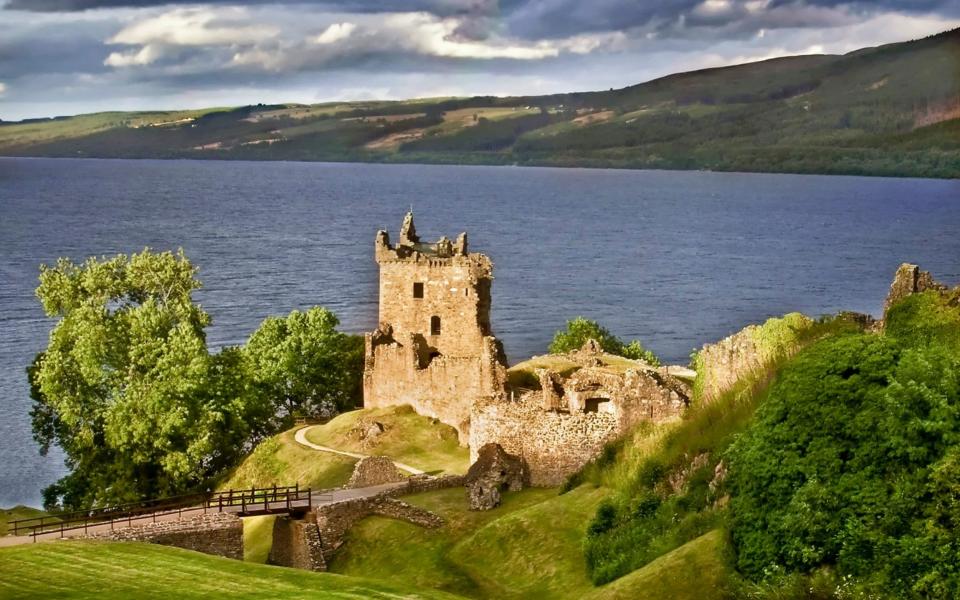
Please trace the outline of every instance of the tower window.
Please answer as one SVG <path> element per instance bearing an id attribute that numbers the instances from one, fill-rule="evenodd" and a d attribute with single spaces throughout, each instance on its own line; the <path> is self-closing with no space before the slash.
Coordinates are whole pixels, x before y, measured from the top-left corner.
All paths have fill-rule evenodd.
<path id="1" fill-rule="evenodd" d="M 430 327 L 431 335 L 436 336 L 440 335 L 441 331 L 441 321 L 439 316 L 432 316 L 431 318 Z"/>
<path id="2" fill-rule="evenodd" d="M 413 285 L 413 298 L 424 298 L 424 287 L 422 282 L 415 282 Z"/>

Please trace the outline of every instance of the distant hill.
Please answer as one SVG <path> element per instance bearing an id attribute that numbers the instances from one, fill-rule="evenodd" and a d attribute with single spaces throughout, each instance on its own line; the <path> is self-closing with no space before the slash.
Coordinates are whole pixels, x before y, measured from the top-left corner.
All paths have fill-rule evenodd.
<path id="1" fill-rule="evenodd" d="M 618 90 L 521 97 L 484 97 L 293 105 L 267 105 L 166 112 L 115 112 L 0 123 L 0 155 L 19 156 L 235 159 L 500 164 L 852 174 L 960 178 L 960 28 L 924 39 L 860 50 L 844 55 L 797 56 L 678 74 Z"/>

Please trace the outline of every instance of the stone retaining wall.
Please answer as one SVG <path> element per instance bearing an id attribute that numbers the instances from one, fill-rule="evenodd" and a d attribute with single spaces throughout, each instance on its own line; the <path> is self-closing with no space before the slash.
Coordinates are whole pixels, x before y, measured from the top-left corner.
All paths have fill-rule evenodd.
<path id="1" fill-rule="evenodd" d="M 269 564 L 315 571 L 325 571 L 327 567 L 324 559 L 319 529 L 315 521 L 310 519 L 293 519 L 288 516 L 278 516 L 274 522 L 272 544 L 267 563 Z"/>
<path id="2" fill-rule="evenodd" d="M 177 547 L 239 560 L 243 560 L 243 529 L 241 519 L 234 514 L 217 512 L 197 515 L 178 521 L 164 521 L 99 533 L 87 537 L 117 541 L 139 541 Z"/>

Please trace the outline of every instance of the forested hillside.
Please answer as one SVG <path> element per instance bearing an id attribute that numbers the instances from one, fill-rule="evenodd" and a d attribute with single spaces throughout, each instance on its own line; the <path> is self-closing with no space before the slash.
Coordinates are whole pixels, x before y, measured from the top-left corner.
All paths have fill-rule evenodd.
<path id="1" fill-rule="evenodd" d="M 524 97 L 484 97 L 299 105 L 281 105 L 147 113 L 105 113 L 0 124 L 0 156 L 32 156 L 464 163 L 724 170 L 943 177 L 960 177 L 960 29 L 924 39 L 862 50 L 848 54 L 799 56 L 679 74 L 618 90 Z"/>

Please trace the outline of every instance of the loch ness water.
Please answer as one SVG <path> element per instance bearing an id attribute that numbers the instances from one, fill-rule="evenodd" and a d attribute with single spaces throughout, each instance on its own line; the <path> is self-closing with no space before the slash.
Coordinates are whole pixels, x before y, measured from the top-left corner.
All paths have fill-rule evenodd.
<path id="1" fill-rule="evenodd" d="M 726 173 L 452 166 L 261 162 L 47 159 L 0 159 L 0 506 L 41 503 L 40 490 L 64 473 L 61 455 L 40 456 L 31 434 L 26 366 L 43 347 L 53 322 L 45 317 L 34 295 L 39 265 L 66 256 L 80 261 L 88 256 L 182 248 L 197 267 L 204 286 L 195 297 L 213 317 L 207 340 L 212 348 L 242 343 L 265 317 L 320 304 L 334 311 L 348 332 L 374 329 L 377 321 L 377 272 L 373 257 L 374 233 L 384 227 L 395 236 L 404 213 L 413 206 L 420 235 L 429 239 L 469 232 L 470 249 L 488 254 L 494 263 L 492 326 L 512 362 L 544 351 L 554 332 L 577 314 L 597 320 L 625 339 L 638 339 L 669 362 L 685 364 L 691 351 L 752 323 L 795 310 L 814 316 L 846 309 L 878 314 L 897 264 L 914 261 L 949 285 L 960 281 L 960 181 Z"/>

